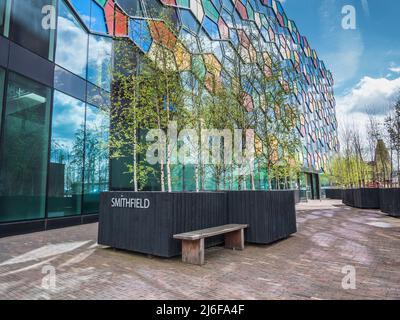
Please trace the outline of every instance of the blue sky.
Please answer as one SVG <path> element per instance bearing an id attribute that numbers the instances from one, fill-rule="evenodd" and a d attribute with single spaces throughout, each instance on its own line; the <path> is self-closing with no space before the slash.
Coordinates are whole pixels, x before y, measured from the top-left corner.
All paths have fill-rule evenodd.
<path id="1" fill-rule="evenodd" d="M 396 95 L 400 92 L 400 37 L 399 33 L 400 7 L 400 0 L 281 0 L 289 18 L 295 21 L 302 34 L 308 38 L 310 44 L 332 72 L 335 80 L 335 94 L 337 101 L 337 111 L 340 125 L 351 122 L 362 129 L 367 119 L 365 110 L 373 110 L 378 117 L 383 118 Z M 342 8 L 346 5 L 353 5 L 356 10 L 356 30 L 346 30 L 342 28 Z"/>

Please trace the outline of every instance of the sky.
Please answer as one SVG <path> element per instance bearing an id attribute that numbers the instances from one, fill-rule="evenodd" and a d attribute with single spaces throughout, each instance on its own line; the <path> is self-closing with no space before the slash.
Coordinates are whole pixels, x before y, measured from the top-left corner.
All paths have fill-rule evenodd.
<path id="1" fill-rule="evenodd" d="M 343 131 L 343 127 L 348 126 L 359 128 L 364 137 L 368 120 L 368 113 L 373 112 L 379 120 L 383 120 L 394 100 L 400 93 L 400 0 L 281 0 L 285 9 L 287 16 L 295 22 L 302 35 L 306 36 L 312 48 L 316 50 L 320 59 L 324 61 L 327 68 L 332 71 L 335 82 L 334 90 L 337 104 L 336 110 L 339 123 L 339 136 Z M 342 8 L 347 5 L 352 5 L 356 11 L 356 30 L 346 30 L 342 28 L 342 20 L 345 16 L 342 12 Z"/>

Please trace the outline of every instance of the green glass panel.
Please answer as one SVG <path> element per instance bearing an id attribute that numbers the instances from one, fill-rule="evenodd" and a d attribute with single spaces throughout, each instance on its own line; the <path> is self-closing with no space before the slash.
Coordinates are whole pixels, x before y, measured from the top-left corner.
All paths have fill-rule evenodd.
<path id="1" fill-rule="evenodd" d="M 45 214 L 46 182 L 47 173 L 51 90 L 44 86 L 10 72 L 9 77 L 5 111 L 4 109 L 3 137 L 1 149 L 0 176 L 1 186 L 0 201 L 0 222 L 14 221 L 44 218 Z"/>
<path id="2" fill-rule="evenodd" d="M 202 0 L 204 9 L 207 16 L 215 22 L 217 23 L 218 21 L 219 16 L 218 12 L 212 3 L 211 0 Z"/>
<path id="3" fill-rule="evenodd" d="M 2 116 L 1 118 L 2 113 L 3 101 L 4 87 L 4 83 L 5 71 L 4 70 L 0 68 L 0 133 L 1 131 L 1 122 Z"/>
<path id="4" fill-rule="evenodd" d="M 196 76 L 197 77 L 202 80 L 203 79 L 204 79 L 206 73 L 206 69 L 203 62 L 202 57 L 198 55 L 194 56 L 193 55 L 192 61 L 193 67 L 193 71 Z"/>
<path id="5" fill-rule="evenodd" d="M 108 0 L 96 0 L 96 2 L 100 4 L 100 5 L 104 7 L 107 1 Z"/>
<path id="6" fill-rule="evenodd" d="M 178 0 L 176 1 L 177 5 L 177 6 L 182 7 L 189 8 L 189 0 Z"/>
<path id="7" fill-rule="evenodd" d="M 248 2 L 246 7 L 249 19 L 250 20 L 255 20 L 254 10 L 253 9 L 251 5 L 250 6 L 250 2 L 249 4 Z"/>

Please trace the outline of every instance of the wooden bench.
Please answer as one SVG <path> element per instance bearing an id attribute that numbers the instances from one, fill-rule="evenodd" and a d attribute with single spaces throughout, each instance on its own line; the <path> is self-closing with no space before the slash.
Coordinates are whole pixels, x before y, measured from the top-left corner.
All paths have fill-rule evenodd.
<path id="1" fill-rule="evenodd" d="M 229 249 L 240 250 L 244 250 L 244 231 L 249 225 L 235 224 L 226 225 L 200 230 L 179 234 L 173 236 L 174 239 L 182 240 L 182 262 L 199 265 L 204 265 L 204 239 L 215 236 L 225 234 L 225 248 Z"/>

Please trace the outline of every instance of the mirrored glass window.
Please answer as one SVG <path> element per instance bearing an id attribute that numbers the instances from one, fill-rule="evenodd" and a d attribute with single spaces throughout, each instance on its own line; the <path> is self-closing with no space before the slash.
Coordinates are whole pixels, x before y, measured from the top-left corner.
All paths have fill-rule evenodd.
<path id="1" fill-rule="evenodd" d="M 87 105 L 86 118 L 85 160 L 84 182 L 83 213 L 96 213 L 99 209 L 99 205 L 100 193 L 108 190 L 109 172 L 109 152 L 108 148 L 109 126 L 109 115 L 104 111 L 91 105 Z"/>
<path id="2" fill-rule="evenodd" d="M 59 1 L 59 10 L 57 34 L 57 42 L 55 62 L 66 69 L 83 78 L 86 78 L 87 56 L 87 48 L 88 36 L 84 29 L 63 1 Z"/>
<path id="3" fill-rule="evenodd" d="M 82 180 L 84 141 L 85 103 L 55 90 L 54 97 L 52 124 L 51 149 L 50 157 L 48 199 L 48 217 L 57 217 L 81 214 Z"/>
<path id="4" fill-rule="evenodd" d="M 96 35 L 90 35 L 89 40 L 89 48 L 88 71 L 88 75 L 87 79 L 91 82 L 104 89 L 108 91 L 110 90 L 111 74 L 111 66 L 112 44 L 112 38 L 104 37 Z"/>
<path id="5" fill-rule="evenodd" d="M 45 204 L 48 151 L 51 90 L 45 86 L 9 72 L 6 105 L 4 112 L 3 135 L 1 143 L 0 176 L 0 222 L 37 219 L 45 217 Z"/>

